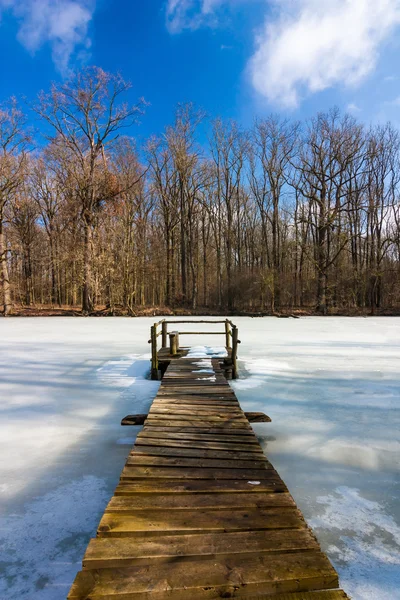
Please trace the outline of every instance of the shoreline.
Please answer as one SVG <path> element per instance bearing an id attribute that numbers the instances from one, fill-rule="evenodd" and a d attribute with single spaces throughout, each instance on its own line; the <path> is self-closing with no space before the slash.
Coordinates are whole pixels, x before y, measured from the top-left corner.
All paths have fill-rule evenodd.
<path id="1" fill-rule="evenodd" d="M 399 317 L 400 313 L 400 308 L 392 308 L 376 310 L 372 312 L 370 308 L 366 309 L 348 309 L 332 308 L 324 315 L 311 308 L 283 308 L 278 311 L 222 311 L 203 308 L 194 310 L 185 308 L 151 307 L 138 307 L 130 312 L 122 307 L 116 307 L 112 310 L 106 307 L 97 307 L 91 314 L 83 314 L 81 307 L 54 307 L 50 305 L 39 305 L 30 307 L 14 307 L 13 311 L 6 317 L 95 317 L 99 318 L 112 317 L 125 317 L 129 318 L 142 317 L 205 317 L 219 317 L 223 316 L 256 318 L 269 317 L 283 318 L 322 317 Z M 0 318 L 5 316 L 0 313 Z"/>

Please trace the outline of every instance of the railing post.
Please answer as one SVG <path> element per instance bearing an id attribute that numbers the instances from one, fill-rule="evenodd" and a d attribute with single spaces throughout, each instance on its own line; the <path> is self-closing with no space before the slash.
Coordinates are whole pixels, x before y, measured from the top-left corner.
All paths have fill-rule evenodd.
<path id="1" fill-rule="evenodd" d="M 164 320 L 162 323 L 162 348 L 167 348 L 167 324 Z"/>
<path id="2" fill-rule="evenodd" d="M 151 340 L 152 354 L 152 358 L 151 379 L 154 380 L 158 380 L 158 367 L 157 344 L 157 332 L 156 327 L 154 324 L 151 328 Z"/>
<path id="3" fill-rule="evenodd" d="M 170 343 L 170 354 L 173 356 L 177 355 L 179 350 L 179 333 L 176 331 L 169 333 Z"/>
<path id="4" fill-rule="evenodd" d="M 237 378 L 237 352 L 239 340 L 238 339 L 238 330 L 236 326 L 233 326 L 232 331 L 232 378 L 235 379 Z"/>
<path id="5" fill-rule="evenodd" d="M 231 348 L 230 335 L 230 325 L 227 319 L 225 322 L 225 331 L 226 343 L 226 347 L 227 349 Z"/>

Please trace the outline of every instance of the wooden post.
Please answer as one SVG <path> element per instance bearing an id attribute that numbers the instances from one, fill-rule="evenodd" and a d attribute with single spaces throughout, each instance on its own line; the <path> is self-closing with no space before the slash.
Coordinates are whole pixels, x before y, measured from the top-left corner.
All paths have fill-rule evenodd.
<path id="1" fill-rule="evenodd" d="M 167 323 L 168 322 L 164 321 L 162 323 L 162 348 L 167 348 Z"/>
<path id="2" fill-rule="evenodd" d="M 179 335 L 177 331 L 169 333 L 170 343 L 170 354 L 174 356 L 178 354 L 179 346 Z"/>
<path id="3" fill-rule="evenodd" d="M 235 379 L 237 378 L 237 350 L 239 341 L 238 340 L 238 330 L 236 326 L 235 325 L 232 329 L 232 378 Z"/>
<path id="4" fill-rule="evenodd" d="M 230 325 L 227 319 L 225 322 L 225 329 L 226 343 L 226 347 L 227 349 L 231 348 L 230 335 Z"/>
<path id="5" fill-rule="evenodd" d="M 151 328 L 151 340 L 152 354 L 152 358 L 151 379 L 154 380 L 158 380 L 158 367 L 157 344 L 157 337 L 156 326 L 153 325 Z"/>

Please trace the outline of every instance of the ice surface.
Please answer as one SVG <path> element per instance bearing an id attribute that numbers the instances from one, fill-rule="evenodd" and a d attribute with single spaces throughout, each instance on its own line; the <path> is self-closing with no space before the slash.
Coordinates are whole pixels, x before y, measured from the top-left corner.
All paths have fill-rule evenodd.
<path id="1" fill-rule="evenodd" d="M 112 494 L 139 427 L 120 427 L 120 420 L 128 413 L 146 413 L 160 384 L 145 379 L 150 367 L 148 341 L 150 321 L 129 319 L 10 318 L 0 320 L 0 481 L 1 501 L 0 534 L 1 562 L 0 600 L 60 600 L 65 597 L 81 563 L 89 538 L 95 536 L 97 525 L 107 503 Z"/>
<path id="2" fill-rule="evenodd" d="M 254 424 L 258 437 L 340 574 L 342 587 L 356 600 L 400 600 L 399 462 L 400 448 L 400 318 L 344 318 L 262 319 L 236 318 L 242 343 L 239 349 L 240 379 L 232 383 L 244 410 L 265 412 L 273 418 L 272 424 Z M 0 599 L 59 600 L 65 597 L 107 502 L 111 496 L 139 427 L 120 427 L 120 419 L 128 413 L 146 413 L 159 385 L 145 378 L 149 370 L 149 328 L 154 319 L 9 318 L 0 320 L 0 436 L 2 513 L 0 524 L 3 576 L 0 585 Z M 211 346 L 199 346 L 190 354 L 197 358 L 200 372 L 211 369 L 211 355 L 223 353 L 220 335 Z M 186 345 L 198 344 L 200 336 L 184 336 Z"/>
<path id="3" fill-rule="evenodd" d="M 339 573 L 342 586 L 354 600 L 400 600 L 400 496 L 399 483 L 400 459 L 400 318 L 305 318 L 297 320 L 268 319 L 236 320 L 240 333 L 240 379 L 232 383 L 244 410 L 267 412 L 273 423 L 253 425 L 264 448 L 283 478 Z"/>

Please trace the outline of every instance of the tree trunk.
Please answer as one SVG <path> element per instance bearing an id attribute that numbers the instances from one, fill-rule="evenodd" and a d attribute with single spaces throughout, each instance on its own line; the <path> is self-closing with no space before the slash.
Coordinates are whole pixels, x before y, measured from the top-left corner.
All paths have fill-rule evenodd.
<path id="1" fill-rule="evenodd" d="M 92 281 L 92 231 L 90 223 L 85 223 L 84 228 L 84 278 L 83 287 L 82 310 L 84 314 L 90 314 L 93 310 Z"/>
<path id="2" fill-rule="evenodd" d="M 3 293 L 3 312 L 4 316 L 10 315 L 12 306 L 11 303 L 11 298 L 9 276 L 7 262 L 7 249 L 2 219 L 0 219 L 0 261 L 1 265 L 0 274 L 1 285 Z"/>
<path id="3" fill-rule="evenodd" d="M 317 264 L 318 272 L 317 295 L 317 304 L 316 311 L 326 316 L 327 310 L 327 250 L 326 246 L 327 242 L 327 237 L 326 214 L 325 200 L 321 199 L 319 203 L 319 215 L 317 233 Z"/>

